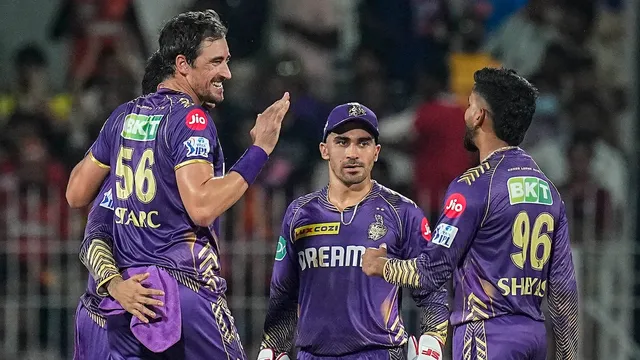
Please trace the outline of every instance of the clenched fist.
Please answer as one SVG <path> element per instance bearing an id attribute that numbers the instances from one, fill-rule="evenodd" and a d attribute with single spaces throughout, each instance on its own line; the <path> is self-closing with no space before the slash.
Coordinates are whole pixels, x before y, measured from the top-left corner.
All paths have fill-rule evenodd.
<path id="1" fill-rule="evenodd" d="M 387 251 L 386 244 L 382 244 L 379 248 L 367 248 L 365 252 L 362 257 L 362 270 L 366 275 L 371 276 L 382 276 L 387 259 Z"/>

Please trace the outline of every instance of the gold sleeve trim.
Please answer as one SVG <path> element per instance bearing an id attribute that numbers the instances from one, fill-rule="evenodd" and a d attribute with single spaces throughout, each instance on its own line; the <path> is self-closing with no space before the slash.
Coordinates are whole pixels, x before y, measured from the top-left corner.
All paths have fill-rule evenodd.
<path id="1" fill-rule="evenodd" d="M 109 281 L 118 276 L 122 276 L 120 274 L 116 272 L 116 273 L 106 277 L 102 281 L 97 284 L 96 290 L 97 294 L 101 296 L 105 296 L 109 295 L 107 290 L 105 286 Z"/>
<path id="2" fill-rule="evenodd" d="M 89 156 L 90 160 L 100 167 L 101 168 L 106 169 L 110 169 L 110 166 L 103 163 L 96 159 L 92 153 L 93 152 L 89 152 Z"/>
<path id="3" fill-rule="evenodd" d="M 191 159 L 193 160 L 188 160 L 181 163 L 180 163 L 174 167 L 174 170 L 178 170 L 178 169 L 191 164 L 198 163 L 205 163 L 211 165 L 213 168 L 213 164 L 210 161 L 202 159 Z"/>
<path id="4" fill-rule="evenodd" d="M 419 276 L 417 266 L 417 259 L 402 260 L 396 259 L 389 259 L 385 264 L 383 271 L 383 276 L 384 280 L 394 285 L 403 287 L 414 288 L 419 288 L 420 286 Z"/>

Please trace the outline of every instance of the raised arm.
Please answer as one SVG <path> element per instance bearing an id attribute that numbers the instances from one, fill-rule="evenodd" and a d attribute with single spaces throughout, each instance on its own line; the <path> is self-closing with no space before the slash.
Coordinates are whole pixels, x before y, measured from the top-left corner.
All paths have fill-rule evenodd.
<path id="1" fill-rule="evenodd" d="M 211 155 L 200 151 L 185 142 L 192 141 L 202 148 L 206 148 L 207 152 L 217 141 L 216 135 L 210 126 L 202 131 L 183 126 L 176 131 L 168 134 L 169 142 L 174 154 L 174 164 L 179 192 L 187 212 L 194 223 L 200 226 L 207 226 L 239 200 L 249 186 L 253 182 L 268 159 L 268 155 L 273 151 L 278 139 L 282 120 L 289 107 L 289 97 L 287 92 L 283 98 L 277 101 L 258 116 L 256 124 L 251 133 L 254 138 L 254 143 L 235 164 L 230 170 L 229 174 L 222 177 L 214 177 L 211 164 L 212 160 Z M 210 121 L 207 114 L 202 112 L 201 116 Z"/>

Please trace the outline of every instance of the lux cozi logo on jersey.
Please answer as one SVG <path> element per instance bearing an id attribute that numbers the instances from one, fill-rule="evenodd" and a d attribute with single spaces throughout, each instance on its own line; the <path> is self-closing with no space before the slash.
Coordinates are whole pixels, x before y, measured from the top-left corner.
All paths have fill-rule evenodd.
<path id="1" fill-rule="evenodd" d="M 507 184 L 509 194 L 510 204 L 512 205 L 525 203 L 530 204 L 553 205 L 553 200 L 548 182 L 536 177 L 522 176 L 520 177 L 512 177 L 508 179 Z"/>
<path id="2" fill-rule="evenodd" d="M 310 247 L 298 252 L 298 258 L 300 267 L 302 271 L 312 268 L 324 268 L 347 267 L 353 266 L 358 267 L 362 267 L 362 256 L 366 249 L 364 246 L 358 246 L 352 245 L 350 246 L 332 246 Z"/>
<path id="3" fill-rule="evenodd" d="M 155 140 L 157 134 L 157 130 L 160 122 L 164 115 L 154 115 L 128 114 L 125 118 L 123 129 L 121 135 L 123 138 L 136 141 L 146 141 Z"/>
<path id="4" fill-rule="evenodd" d="M 325 223 L 311 224 L 300 227 L 294 229 L 294 241 L 303 238 L 312 236 L 325 235 L 335 235 L 339 234 L 340 226 L 340 222 L 331 222 L 329 223 Z"/>

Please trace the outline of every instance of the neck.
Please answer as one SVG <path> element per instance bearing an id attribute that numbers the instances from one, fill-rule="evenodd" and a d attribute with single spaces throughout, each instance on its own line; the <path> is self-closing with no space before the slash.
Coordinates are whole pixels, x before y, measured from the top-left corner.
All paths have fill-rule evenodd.
<path id="1" fill-rule="evenodd" d="M 191 100 L 198 105 L 201 105 L 201 102 L 199 98 L 192 88 L 188 83 L 184 77 L 178 77 L 174 76 L 165 80 L 161 83 L 163 88 L 165 88 L 176 91 L 181 92 L 191 97 Z"/>
<path id="2" fill-rule="evenodd" d="M 479 141 L 479 144 L 477 144 L 479 151 L 480 158 L 481 162 L 484 161 L 495 152 L 501 149 L 511 147 L 507 143 L 501 140 L 494 136 L 494 137 L 490 138 L 485 141 Z"/>
<path id="3" fill-rule="evenodd" d="M 359 203 L 371 190 L 373 184 L 372 179 L 368 178 L 358 184 L 346 185 L 340 181 L 331 181 L 330 179 L 328 190 L 328 200 L 341 211 L 348 207 L 353 206 Z"/>

